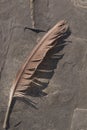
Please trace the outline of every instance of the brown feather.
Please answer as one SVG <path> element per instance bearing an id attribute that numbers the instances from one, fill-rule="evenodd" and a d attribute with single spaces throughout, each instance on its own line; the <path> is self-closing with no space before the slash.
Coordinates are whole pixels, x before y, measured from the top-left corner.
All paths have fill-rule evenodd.
<path id="1" fill-rule="evenodd" d="M 55 42 L 59 39 L 64 36 L 64 35 L 67 31 L 68 30 L 68 26 L 66 22 L 66 21 L 62 20 L 64 21 L 61 21 L 54 26 L 42 39 L 36 46 L 34 49 L 31 53 L 26 62 L 19 71 L 17 75 L 15 80 L 11 89 L 9 100 L 8 106 L 6 114 L 5 119 L 3 126 L 3 128 L 6 128 L 7 126 L 7 122 L 10 109 L 10 108 L 12 101 L 13 97 L 16 96 L 20 97 L 24 96 L 26 90 L 27 92 L 28 88 L 31 89 L 31 87 L 36 86 L 40 86 L 38 87 L 42 86 L 41 83 L 41 77 L 38 78 L 33 74 L 38 73 L 42 73 L 43 71 L 43 69 L 41 70 L 38 69 L 41 64 L 44 64 L 44 59 L 46 59 L 47 53 L 57 44 L 59 43 L 57 42 Z M 48 82 L 48 80 L 47 79 L 43 79 L 42 83 Z M 53 71 L 51 70 L 44 70 L 45 72 L 49 72 L 49 73 Z"/>

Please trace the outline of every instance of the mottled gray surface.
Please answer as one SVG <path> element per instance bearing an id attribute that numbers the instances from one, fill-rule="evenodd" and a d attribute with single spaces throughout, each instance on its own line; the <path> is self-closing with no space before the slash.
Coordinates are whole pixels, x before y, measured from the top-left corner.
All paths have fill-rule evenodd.
<path id="1" fill-rule="evenodd" d="M 34 0 L 34 15 L 35 27 L 46 30 L 50 29 L 55 24 L 62 19 L 66 19 L 70 26 L 71 32 L 71 36 L 66 40 L 73 42 L 68 44 L 60 53 L 64 54 L 64 56 L 59 62 L 56 69 L 54 74 L 48 86 L 45 91 L 49 94 L 44 97 L 40 98 L 36 97 L 31 99 L 37 103 L 36 105 L 39 109 L 35 109 L 23 103 L 24 102 L 17 101 L 15 105 L 12 113 L 10 119 L 10 130 L 70 130 L 72 125 L 73 117 L 74 113 L 74 121 L 73 125 L 74 130 L 86 130 L 85 124 L 83 120 L 87 122 L 87 118 L 83 116 L 87 114 L 87 57 L 87 38 L 86 40 L 87 32 L 87 19 L 86 15 L 87 13 L 87 9 L 80 6 L 74 6 L 73 0 L 72 1 L 68 0 Z M 2 126 L 7 106 L 8 101 L 9 93 L 14 77 L 21 65 L 26 59 L 34 46 L 35 46 L 37 42 L 45 33 L 36 33 L 29 30 L 24 30 L 24 26 L 32 27 L 32 22 L 30 14 L 31 10 L 30 11 L 29 0 L 0 0 L 0 130 L 3 130 Z M 80 116 L 80 112 L 74 112 L 75 108 L 84 109 Z M 82 128 L 79 128 L 75 123 L 79 122 L 79 127 L 81 121 Z"/>
<path id="2" fill-rule="evenodd" d="M 87 109 L 80 109 L 78 108 L 74 110 L 73 118 L 72 119 L 71 130 L 87 130 Z"/>

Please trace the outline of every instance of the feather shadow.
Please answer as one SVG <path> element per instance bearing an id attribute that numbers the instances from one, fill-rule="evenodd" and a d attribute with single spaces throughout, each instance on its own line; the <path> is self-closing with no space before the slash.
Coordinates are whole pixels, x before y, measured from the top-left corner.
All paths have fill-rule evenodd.
<path id="1" fill-rule="evenodd" d="M 16 100 L 17 100 L 21 101 L 30 106 L 37 110 L 38 109 L 35 102 L 34 102 L 28 98 L 29 99 L 25 98 L 15 97 L 14 99 L 13 97 L 12 103 L 10 109 L 8 118 L 7 122 L 7 126 L 5 130 L 8 130 L 10 127 L 9 120 L 10 122 L 10 116 L 13 110 L 13 108 L 15 104 Z M 16 127 L 22 123 L 22 121 L 20 121 L 15 125 L 13 126 Z"/>
<path id="2" fill-rule="evenodd" d="M 38 67 L 36 71 L 33 76 L 34 77 L 32 81 L 29 85 L 30 86 L 26 91 L 22 91 L 27 94 L 25 95 L 29 95 L 35 97 L 45 96 L 48 94 L 42 91 L 48 86 L 49 82 L 53 76 L 55 72 L 54 71 L 57 67 L 58 62 L 63 58 L 64 54 L 59 55 L 58 53 L 63 50 L 63 48 L 67 45 L 69 45 L 65 42 L 67 42 L 66 39 L 67 38 L 69 37 L 71 33 L 69 29 L 66 34 L 57 41 L 55 42 L 58 42 L 58 45 L 57 45 L 49 51 L 43 61 Z"/>

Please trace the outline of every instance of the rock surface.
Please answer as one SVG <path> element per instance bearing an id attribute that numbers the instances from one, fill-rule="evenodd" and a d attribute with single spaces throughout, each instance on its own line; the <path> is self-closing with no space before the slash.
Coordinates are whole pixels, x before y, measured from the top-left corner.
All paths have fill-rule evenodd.
<path id="1" fill-rule="evenodd" d="M 62 19 L 66 19 L 68 21 L 71 31 L 72 32 L 70 36 L 67 40 L 68 45 L 64 47 L 64 49 L 60 52 L 64 55 L 57 65 L 55 72 L 48 86 L 45 91 L 47 91 L 48 95 L 41 98 L 36 97 L 31 99 L 37 103 L 36 106 L 39 109 L 36 109 L 20 101 L 16 101 L 10 119 L 10 126 L 9 130 L 54 130 L 86 130 L 87 128 L 83 120 L 87 120 L 85 116 L 87 113 L 87 38 L 86 40 L 87 32 L 87 26 L 86 28 L 87 20 L 87 6 L 79 0 L 43 0 L 45 1 L 39 0 L 1 0 L 0 3 L 0 130 L 4 130 L 2 127 L 6 110 L 8 101 L 9 93 L 11 86 L 17 72 L 21 65 L 26 59 L 33 48 L 42 37 L 46 33 L 40 32 L 42 33 L 36 33 L 29 30 L 24 30 L 24 27 L 32 27 L 33 20 L 35 23 L 35 27 L 42 29 L 47 31 L 48 30 L 59 21 Z M 77 108 L 83 109 L 82 113 L 74 111 Z M 74 127 L 71 129 L 72 121 L 75 125 L 75 129 Z M 29 6 L 33 4 L 33 11 Z M 77 114 L 73 120 L 73 115 L 77 112 Z M 83 6 L 78 6 L 78 1 Z M 79 122 L 79 126 L 82 125 L 82 128 L 78 127 L 78 122 Z M 75 1 L 77 2 L 77 7 L 76 5 Z M 79 121 L 81 117 L 80 122 Z"/>
<path id="2" fill-rule="evenodd" d="M 72 119 L 71 130 L 87 130 L 87 109 L 80 109 L 78 108 L 74 110 L 73 118 Z"/>

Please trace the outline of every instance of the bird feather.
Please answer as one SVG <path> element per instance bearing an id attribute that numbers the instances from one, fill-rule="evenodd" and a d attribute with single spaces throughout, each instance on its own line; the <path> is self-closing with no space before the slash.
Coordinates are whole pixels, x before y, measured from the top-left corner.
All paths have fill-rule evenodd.
<path id="1" fill-rule="evenodd" d="M 40 67 L 42 63 L 45 67 L 45 62 L 43 61 L 46 61 L 47 53 L 59 43 L 55 41 L 57 41 L 61 38 L 64 37 L 65 33 L 67 32 L 68 28 L 67 22 L 64 20 L 63 20 L 59 22 L 49 31 L 48 31 L 42 39 L 36 46 L 33 50 L 30 55 L 27 59 L 25 63 L 18 72 L 16 77 L 11 88 L 9 99 L 8 105 L 5 118 L 3 126 L 3 128 L 6 128 L 7 126 L 7 122 L 10 109 L 12 101 L 15 96 L 19 97 L 23 97 L 25 96 L 26 98 L 26 92 L 31 89 L 34 87 L 32 86 L 38 86 L 43 88 L 42 84 L 44 84 L 45 85 L 48 80 L 44 78 L 45 79 L 41 80 L 42 77 L 39 76 L 39 74 L 43 73 L 44 71 L 50 75 L 50 73 L 53 71 L 45 68 L 43 71 L 43 66 L 41 69 Z M 38 75 L 36 78 L 35 74 L 37 74 Z M 49 77 L 48 78 L 49 80 Z"/>

